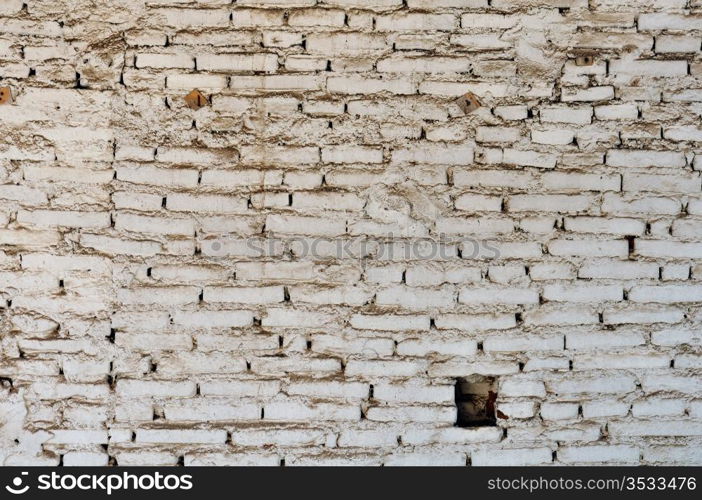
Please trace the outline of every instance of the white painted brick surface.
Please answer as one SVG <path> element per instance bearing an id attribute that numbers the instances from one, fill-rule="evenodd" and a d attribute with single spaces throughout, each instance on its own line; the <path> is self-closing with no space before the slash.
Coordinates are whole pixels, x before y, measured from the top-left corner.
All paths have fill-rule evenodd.
<path id="1" fill-rule="evenodd" d="M 701 464 L 702 441 L 702 152 L 702 60 L 699 2 L 547 0 L 206 0 L 103 0 L 78 9 L 70 0 L 54 0 L 49 10 L 30 2 L 0 0 L 0 86 L 9 87 L 13 98 L 0 111 L 0 465 L 59 465 L 194 465 L 488 465 Z M 455 379 L 473 375 L 496 377 L 498 425 L 466 428 L 456 426 Z M 459 98 L 470 92 L 482 105 L 466 114 Z M 183 98 L 196 88 L 205 96 L 194 110 Z M 579 51 L 593 54 L 593 65 L 581 65 Z"/>

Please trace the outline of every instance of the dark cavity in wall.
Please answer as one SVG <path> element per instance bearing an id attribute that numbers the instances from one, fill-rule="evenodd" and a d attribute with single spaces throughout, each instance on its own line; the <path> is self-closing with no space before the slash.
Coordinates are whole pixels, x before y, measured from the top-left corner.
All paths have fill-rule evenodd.
<path id="1" fill-rule="evenodd" d="M 456 379 L 455 388 L 455 402 L 458 410 L 457 417 L 456 426 L 461 427 L 492 426 L 496 426 L 496 411 L 495 404 L 497 397 L 497 383 L 496 378 L 477 375 L 472 375 L 465 377 Z"/>

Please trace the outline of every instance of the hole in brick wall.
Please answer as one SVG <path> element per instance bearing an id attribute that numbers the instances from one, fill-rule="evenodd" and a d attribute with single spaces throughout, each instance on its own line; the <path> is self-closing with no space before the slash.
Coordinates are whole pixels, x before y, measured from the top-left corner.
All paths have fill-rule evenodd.
<path id="1" fill-rule="evenodd" d="M 496 426 L 496 411 L 495 404 L 497 397 L 497 383 L 496 378 L 477 375 L 469 375 L 471 376 L 457 379 L 455 385 L 455 402 L 458 410 L 457 417 L 456 426 L 461 427 L 492 426 Z"/>

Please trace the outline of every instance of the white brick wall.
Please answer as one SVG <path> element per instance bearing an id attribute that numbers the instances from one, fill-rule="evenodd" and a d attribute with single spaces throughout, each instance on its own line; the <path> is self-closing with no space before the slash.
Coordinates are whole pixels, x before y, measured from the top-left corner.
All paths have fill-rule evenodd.
<path id="1" fill-rule="evenodd" d="M 702 125 L 702 6 L 696 1 L 351 0 L 121 1 L 0 0 L 0 83 L 13 97 L 0 107 L 0 465 L 203 465 L 358 464 L 381 465 L 702 464 Z M 457 428 L 454 383 L 471 375 L 497 377 L 497 427 Z M 466 115 L 455 100 L 470 91 L 483 105 Z M 183 97 L 196 88 L 208 99 L 200 110 L 188 107 Z"/>

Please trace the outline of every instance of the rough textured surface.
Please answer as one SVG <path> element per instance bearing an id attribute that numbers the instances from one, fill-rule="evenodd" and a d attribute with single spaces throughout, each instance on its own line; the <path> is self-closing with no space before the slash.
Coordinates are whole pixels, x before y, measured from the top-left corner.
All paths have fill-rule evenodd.
<path id="1" fill-rule="evenodd" d="M 13 92 L 0 111 L 0 464 L 471 464 L 702 463 L 702 260 L 702 59 L 702 2 L 694 0 L 0 0 L 0 86 Z M 454 383 L 475 374 L 497 377 L 497 427 L 457 428 Z M 470 91 L 483 105 L 473 110 L 457 99 Z M 196 88 L 204 98 L 183 99 Z"/>

